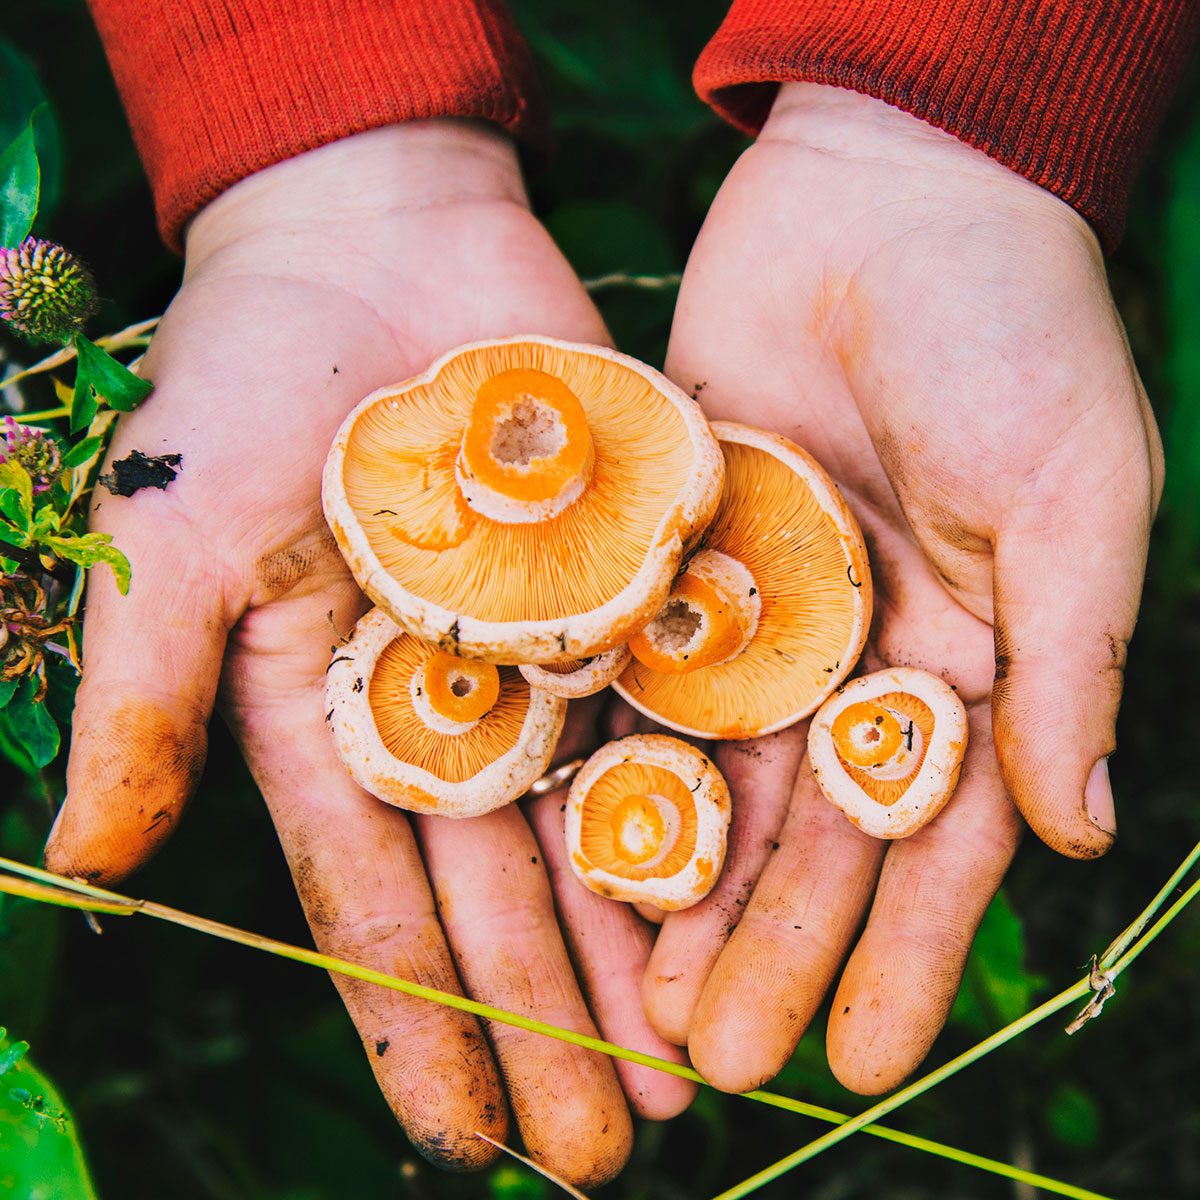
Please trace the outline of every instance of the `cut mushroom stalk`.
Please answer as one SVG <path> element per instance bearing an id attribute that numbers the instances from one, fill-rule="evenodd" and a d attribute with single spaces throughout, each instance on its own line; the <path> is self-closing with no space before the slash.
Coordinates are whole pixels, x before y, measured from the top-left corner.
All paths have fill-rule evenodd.
<path id="1" fill-rule="evenodd" d="M 590 758 L 572 783 L 567 805 L 566 838 L 571 869 L 590 890 L 617 900 L 654 905 L 668 912 L 688 907 L 702 899 L 713 887 L 724 861 L 731 806 L 728 788 L 719 771 L 700 750 L 673 737 L 653 735 L 633 735 L 605 745 Z"/>
<path id="2" fill-rule="evenodd" d="M 531 523 L 551 519 L 579 497 L 591 478 L 595 452 L 586 414 L 576 395 L 559 379 L 541 370 L 515 368 L 499 372 L 481 384 L 471 409 L 456 466 L 457 481 L 468 505 L 492 519 L 503 523 Z"/>
<path id="3" fill-rule="evenodd" d="M 937 676 L 912 668 L 897 667 L 860 677 L 843 687 L 822 706 L 813 719 L 809 732 L 809 761 L 822 792 L 858 827 L 872 836 L 888 839 L 907 837 L 933 819 L 952 795 L 959 780 L 968 737 L 967 712 L 954 690 Z"/>
<path id="4" fill-rule="evenodd" d="M 531 687 L 515 669 L 449 655 L 401 630 L 382 610 L 374 609 L 360 620 L 350 641 L 338 649 L 327 674 L 326 713 L 339 757 L 361 787 L 384 801 L 412 811 L 458 817 L 478 816 L 517 799 L 548 768 L 564 722 L 566 701 Z"/>
<path id="5" fill-rule="evenodd" d="M 713 423 L 726 459 L 726 482 L 715 518 L 704 536 L 704 548 L 693 555 L 655 619 L 629 641 L 634 659 L 613 686 L 632 705 L 655 720 L 681 732 L 707 738 L 749 738 L 782 729 L 811 714 L 851 671 L 862 649 L 871 618 L 872 590 L 865 548 L 857 522 L 829 476 L 810 456 L 786 439 L 729 422 Z"/>

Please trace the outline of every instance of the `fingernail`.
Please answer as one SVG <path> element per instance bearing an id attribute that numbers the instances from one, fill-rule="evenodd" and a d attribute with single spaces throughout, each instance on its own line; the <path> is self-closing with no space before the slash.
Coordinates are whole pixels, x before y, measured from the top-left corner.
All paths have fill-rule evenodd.
<path id="1" fill-rule="evenodd" d="M 1107 757 L 1102 757 L 1094 765 L 1089 775 L 1085 788 L 1085 804 L 1088 816 L 1093 824 L 1110 836 L 1116 836 L 1115 804 L 1111 787 Z"/>

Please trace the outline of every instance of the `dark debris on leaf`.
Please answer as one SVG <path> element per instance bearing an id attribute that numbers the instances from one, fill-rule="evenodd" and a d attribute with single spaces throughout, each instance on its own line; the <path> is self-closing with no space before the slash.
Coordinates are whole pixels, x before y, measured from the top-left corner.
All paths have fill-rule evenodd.
<path id="1" fill-rule="evenodd" d="M 181 468 L 182 456 L 178 452 L 149 457 L 139 450 L 134 450 L 126 458 L 114 462 L 111 473 L 101 475 L 98 480 L 99 484 L 115 495 L 128 497 L 145 488 L 166 489 L 173 481 Z"/>

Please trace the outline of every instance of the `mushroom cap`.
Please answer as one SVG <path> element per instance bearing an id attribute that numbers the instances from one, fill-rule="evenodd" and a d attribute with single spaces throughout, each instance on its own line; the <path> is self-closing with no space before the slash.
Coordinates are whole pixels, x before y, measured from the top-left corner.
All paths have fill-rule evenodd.
<path id="1" fill-rule="evenodd" d="M 915 668 L 893 667 L 851 680 L 827 700 L 811 721 L 808 738 L 809 763 L 823 793 L 857 828 L 878 839 L 906 838 L 933 819 L 949 799 L 958 784 L 968 738 L 967 710 L 955 691 L 939 677 Z M 872 764 L 871 748 L 859 734 L 855 724 L 879 730 L 876 742 L 879 771 Z M 899 723 L 898 735 L 891 727 L 895 720 Z"/>
<path id="2" fill-rule="evenodd" d="M 588 759 L 571 784 L 566 811 L 566 843 L 573 872 L 592 891 L 615 900 L 653 904 L 669 912 L 696 904 L 711 890 L 723 867 L 731 808 L 730 794 L 724 778 L 707 756 L 690 744 L 663 734 L 631 735 L 605 745 Z"/>
<path id="3" fill-rule="evenodd" d="M 530 687 L 515 668 L 501 667 L 498 672 L 498 696 L 492 708 L 451 735 L 427 727 L 414 707 L 413 678 L 439 651 L 402 630 L 380 609 L 372 609 L 358 623 L 349 642 L 337 648 L 327 676 L 326 708 L 337 754 L 359 785 L 383 801 L 411 811 L 464 818 L 487 813 L 520 797 L 549 765 L 564 723 L 566 701 Z"/>
<path id="4" fill-rule="evenodd" d="M 853 669 L 865 642 L 872 614 L 872 583 L 861 529 L 834 482 L 812 457 L 785 437 L 720 420 L 712 425 L 726 459 L 725 487 L 715 516 L 703 538 L 703 547 L 734 558 L 750 572 L 761 604 L 754 633 L 742 652 L 728 660 L 681 673 L 657 671 L 635 659 L 612 685 L 631 705 L 658 722 L 686 734 L 713 739 L 747 738 L 778 731 L 811 714 Z"/>
<path id="5" fill-rule="evenodd" d="M 593 657 L 585 659 L 575 659 L 559 664 L 522 664 L 519 668 L 522 675 L 532 686 L 568 700 L 590 696 L 603 690 L 625 669 L 630 657 L 628 645 L 620 645 Z"/>
<path id="6" fill-rule="evenodd" d="M 403 628 L 456 654 L 509 664 L 561 662 L 594 656 L 620 644 L 652 618 L 664 601 L 685 550 L 712 517 L 720 493 L 724 462 L 707 422 L 696 402 L 652 368 L 612 349 L 529 336 L 474 343 L 444 354 L 423 376 L 371 393 L 351 412 L 337 433 L 323 475 L 325 517 L 359 586 Z M 590 478 L 580 494 L 554 516 L 522 522 L 497 520 L 469 507 L 459 483 L 460 454 L 479 392 L 504 372 L 550 375 L 579 399 L 592 439 Z"/>

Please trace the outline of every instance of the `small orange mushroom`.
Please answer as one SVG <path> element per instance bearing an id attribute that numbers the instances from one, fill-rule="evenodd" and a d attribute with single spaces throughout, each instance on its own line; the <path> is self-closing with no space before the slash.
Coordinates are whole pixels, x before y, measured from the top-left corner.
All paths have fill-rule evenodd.
<path id="1" fill-rule="evenodd" d="M 628 645 L 621 645 L 594 657 L 570 660 L 560 664 L 522 664 L 519 669 L 524 678 L 533 686 L 565 699 L 578 699 L 600 692 L 622 673 L 630 658 Z"/>
<path id="2" fill-rule="evenodd" d="M 531 687 L 516 669 L 450 655 L 400 629 L 382 610 L 373 609 L 360 620 L 349 643 L 337 649 L 327 675 L 326 711 L 339 757 L 361 787 L 382 800 L 411 811 L 461 817 L 480 815 L 517 799 L 547 770 L 565 720 L 566 701 Z"/>
<path id="3" fill-rule="evenodd" d="M 777 731 L 811 714 L 851 671 L 861 652 L 872 615 L 872 584 L 860 529 L 836 486 L 816 461 L 788 439 L 730 422 L 713 423 L 726 460 L 726 482 L 716 516 L 656 617 L 629 641 L 634 659 L 613 686 L 629 703 L 657 721 L 679 731 L 706 738 L 744 738 Z"/>
<path id="4" fill-rule="evenodd" d="M 686 550 L 711 518 L 720 494 L 724 466 L 715 440 L 697 403 L 656 371 L 611 349 L 524 336 L 461 347 L 440 358 L 423 376 L 369 395 L 342 424 L 327 460 L 322 489 L 326 518 L 360 587 L 402 627 L 452 653 L 499 663 L 554 664 L 594 657 L 626 642 L 662 606 Z"/>
<path id="5" fill-rule="evenodd" d="M 858 828 L 877 838 L 892 839 L 908 837 L 935 817 L 957 787 L 968 738 L 967 712 L 955 691 L 939 677 L 914 668 L 894 667 L 855 679 L 827 700 L 811 721 L 808 741 L 810 765 L 822 791 Z"/>
<path id="6" fill-rule="evenodd" d="M 590 890 L 614 899 L 652 905 L 671 912 L 694 905 L 711 890 L 723 866 L 731 809 L 730 794 L 724 778 L 706 755 L 686 742 L 663 734 L 632 735 L 607 744 L 590 757 L 571 784 L 566 811 L 566 838 L 569 861 L 576 875 Z"/>

